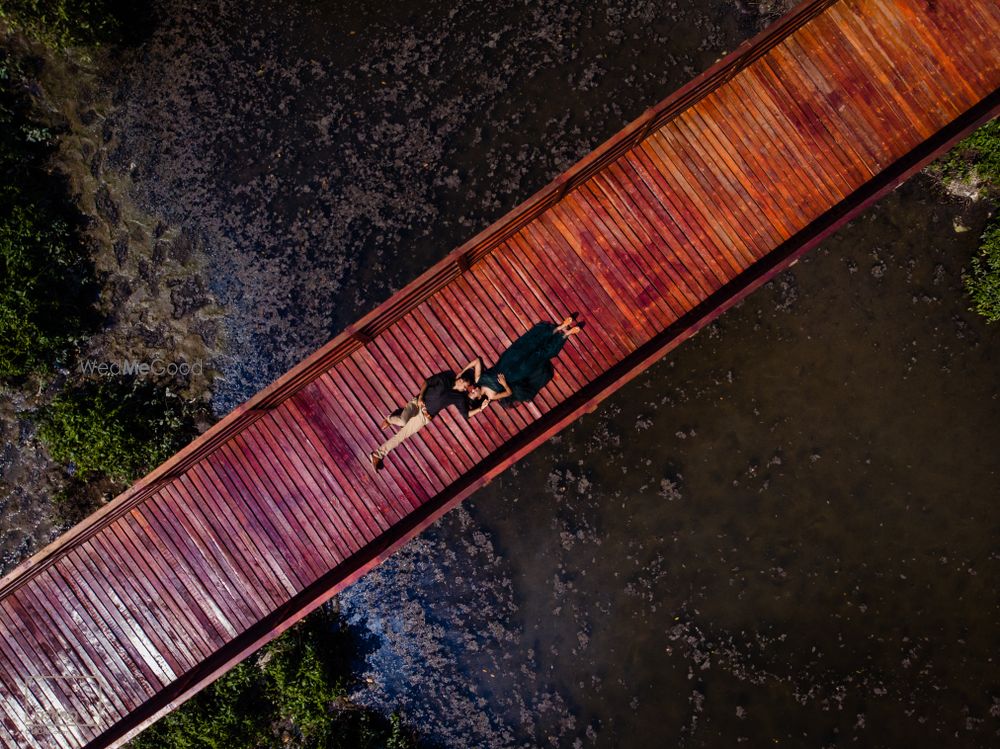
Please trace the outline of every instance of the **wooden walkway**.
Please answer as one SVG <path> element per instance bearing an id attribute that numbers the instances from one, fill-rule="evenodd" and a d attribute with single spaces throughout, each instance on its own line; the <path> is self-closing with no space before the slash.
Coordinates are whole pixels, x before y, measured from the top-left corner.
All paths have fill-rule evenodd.
<path id="1" fill-rule="evenodd" d="M 567 424 L 780 270 L 989 115 L 1000 105 L 1000 4 L 994 0 L 812 0 L 641 117 L 549 186 L 445 259 L 92 517 L 0 580 L 0 746 L 99 747 L 117 744 L 176 705 L 381 560 L 458 501 Z M 557 319 L 578 309 L 590 324 L 557 360 L 557 376 L 533 404 L 513 411 L 494 409 L 469 425 L 447 412 L 393 455 L 377 477 L 365 457 L 381 440 L 380 416 L 416 393 L 423 375 L 462 364 L 477 353 L 491 361 L 535 321 Z"/>

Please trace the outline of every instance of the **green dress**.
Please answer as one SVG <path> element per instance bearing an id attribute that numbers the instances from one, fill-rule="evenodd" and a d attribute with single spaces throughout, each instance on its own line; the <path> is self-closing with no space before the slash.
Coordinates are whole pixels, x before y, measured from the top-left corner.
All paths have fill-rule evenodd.
<path id="1" fill-rule="evenodd" d="M 499 401 L 503 406 L 510 407 L 532 400 L 555 375 L 551 360 L 559 354 L 567 338 L 560 332 L 556 332 L 557 324 L 547 322 L 537 324 L 511 344 L 502 354 L 495 365 L 482 371 L 477 384 L 499 392 L 504 389 L 497 376 L 503 374 L 512 392 L 510 396 Z"/>

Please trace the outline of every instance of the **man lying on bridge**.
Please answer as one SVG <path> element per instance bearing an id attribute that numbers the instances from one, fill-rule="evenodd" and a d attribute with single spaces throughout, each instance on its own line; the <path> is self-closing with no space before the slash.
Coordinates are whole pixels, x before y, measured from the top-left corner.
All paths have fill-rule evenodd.
<path id="1" fill-rule="evenodd" d="M 440 412 L 450 406 L 455 406 L 465 418 L 469 418 L 470 404 L 469 391 L 474 383 L 474 376 L 467 367 L 463 372 L 456 376 L 453 371 L 444 371 L 427 378 L 417 396 L 409 401 L 405 406 L 397 409 L 383 419 L 381 426 L 384 430 L 391 425 L 401 427 L 395 434 L 370 454 L 370 460 L 376 471 L 381 470 L 386 456 L 406 439 L 415 434 Z"/>

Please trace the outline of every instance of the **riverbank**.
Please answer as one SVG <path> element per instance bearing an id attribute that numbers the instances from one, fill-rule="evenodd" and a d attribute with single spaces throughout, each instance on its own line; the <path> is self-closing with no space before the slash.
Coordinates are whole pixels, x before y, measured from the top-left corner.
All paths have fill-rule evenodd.
<path id="1" fill-rule="evenodd" d="M 224 338 L 219 320 L 224 311 L 206 289 L 203 251 L 180 225 L 168 223 L 155 213 L 139 209 L 131 198 L 129 173 L 109 167 L 106 160 L 115 143 L 103 125 L 113 109 L 109 76 L 123 51 L 55 48 L 7 26 L 0 29 L 0 49 L 9 61 L 10 75 L 4 81 L 28 101 L 28 115 L 40 134 L 52 144 L 44 167 L 52 176 L 50 189 L 64 192 L 60 198 L 76 212 L 72 236 L 86 258 L 85 281 L 92 289 L 92 301 L 85 314 L 89 321 L 54 364 L 4 382 L 0 407 L 0 429 L 4 442 L 0 496 L 4 524 L 0 532 L 0 571 L 5 571 L 49 542 L 71 524 L 125 488 L 128 482 L 104 475 L 81 481 L 73 467 L 56 463 L 39 442 L 40 419 L 51 402 L 101 378 L 110 385 L 128 387 L 120 372 L 101 376 L 99 366 L 134 362 L 153 365 L 141 383 L 169 391 L 194 418 L 196 429 L 204 429 L 213 421 L 208 406 Z"/>

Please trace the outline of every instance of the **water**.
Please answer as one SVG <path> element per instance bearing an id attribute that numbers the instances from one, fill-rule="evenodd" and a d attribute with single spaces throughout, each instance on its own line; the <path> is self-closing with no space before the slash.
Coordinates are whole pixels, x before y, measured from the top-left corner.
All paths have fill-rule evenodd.
<path id="1" fill-rule="evenodd" d="M 948 203 L 924 177 L 898 190 L 803 261 L 480 492 L 342 597 L 345 615 L 376 637 L 356 699 L 402 715 L 428 737 L 447 747 L 990 746 L 1000 731 L 1000 683 L 996 678 L 997 606 L 998 335 L 967 311 L 959 279 L 987 216 L 984 205 Z M 131 170 L 140 200 L 203 238 L 215 292 L 227 304 L 230 358 L 215 394 L 220 413 L 245 398 L 419 272 L 751 33 L 757 20 L 733 3 L 486 3 L 361 5 L 289 2 L 275 10 L 260 2 L 199 4 L 164 2 L 158 34 L 120 74 L 117 112 L 105 127 L 121 168 Z"/>

